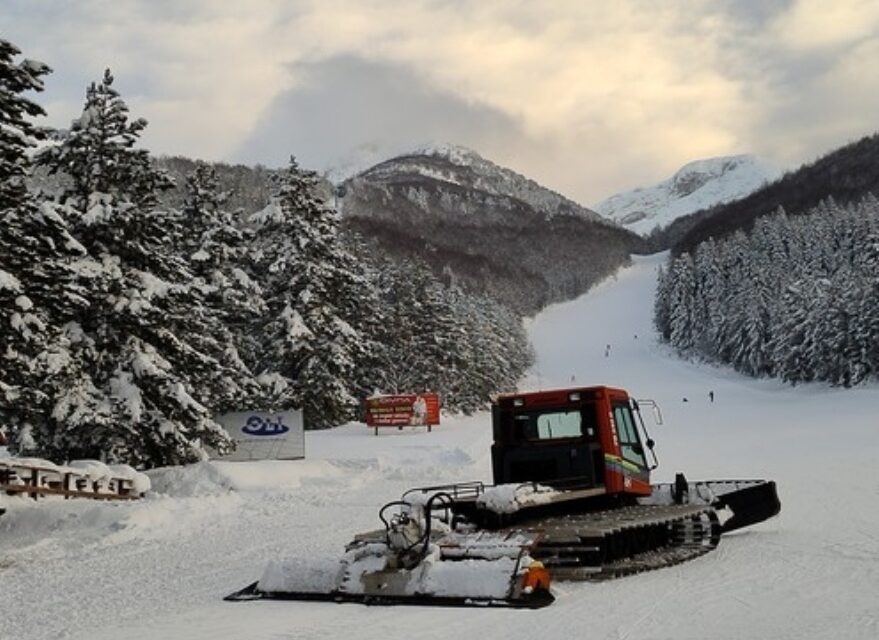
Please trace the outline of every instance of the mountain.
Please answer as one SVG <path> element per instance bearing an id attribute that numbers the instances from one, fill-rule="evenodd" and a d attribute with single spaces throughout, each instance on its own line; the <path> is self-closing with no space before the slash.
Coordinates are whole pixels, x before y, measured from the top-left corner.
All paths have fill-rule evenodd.
<path id="1" fill-rule="evenodd" d="M 750 155 L 736 155 L 699 160 L 686 164 L 670 178 L 650 187 L 639 188 L 614 195 L 595 205 L 595 210 L 605 217 L 614 221 L 639 234 L 645 235 L 656 227 L 663 227 L 680 217 L 702 209 L 741 198 L 781 176 L 781 170 L 767 162 Z"/>
<path id="2" fill-rule="evenodd" d="M 447 145 L 425 147 L 383 162 L 341 183 L 336 190 L 344 226 L 363 235 L 376 250 L 399 259 L 416 256 L 428 262 L 436 273 L 470 291 L 489 294 L 521 313 L 533 313 L 549 303 L 573 298 L 630 260 L 629 255 L 645 248 L 642 239 L 571 200 L 511 170 L 492 163 L 470 149 Z"/>
<path id="3" fill-rule="evenodd" d="M 422 177 L 497 196 L 511 197 L 523 202 L 538 212 L 543 212 L 548 219 L 556 215 L 573 215 L 593 220 L 602 220 L 600 215 L 516 172 L 487 160 L 474 151 L 459 145 L 444 144 L 421 146 L 412 151 L 379 163 L 359 173 L 359 177 L 365 177 L 372 180 L 384 180 L 400 174 Z"/>
<path id="4" fill-rule="evenodd" d="M 675 253 L 692 252 L 698 244 L 710 237 L 720 238 L 740 230 L 748 231 L 759 217 L 773 213 L 781 206 L 789 216 L 802 215 L 829 197 L 841 205 L 859 200 L 869 193 L 879 196 L 879 132 L 844 146 L 795 171 L 786 173 L 783 177 L 741 199 L 700 211 L 678 219 L 663 231 L 662 237 L 650 239 L 672 249 Z"/>

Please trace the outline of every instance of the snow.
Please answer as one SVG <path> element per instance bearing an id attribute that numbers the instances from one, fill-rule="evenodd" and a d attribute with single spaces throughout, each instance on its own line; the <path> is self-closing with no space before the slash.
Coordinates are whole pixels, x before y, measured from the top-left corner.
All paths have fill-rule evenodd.
<path id="1" fill-rule="evenodd" d="M 165 297 L 174 286 L 170 283 L 165 281 L 147 272 L 139 271 L 135 270 L 135 274 L 140 277 L 142 285 L 140 292 L 142 296 L 149 300 L 155 297 Z"/>
<path id="2" fill-rule="evenodd" d="M 81 460 L 75 460 L 68 463 L 67 466 L 91 477 L 96 480 L 108 478 L 112 475 L 110 468 L 102 462 L 97 460 L 92 460 L 85 459 Z"/>
<path id="3" fill-rule="evenodd" d="M 8 638 L 90 640 L 289 638 L 401 639 L 410 637 L 565 638 L 586 634 L 594 638 L 677 639 L 823 638 L 872 639 L 879 637 L 879 468 L 879 437 L 875 417 L 879 391 L 876 385 L 847 390 L 818 385 L 786 386 L 775 381 L 747 379 L 731 371 L 675 359 L 653 336 L 650 315 L 657 257 L 642 258 L 578 300 L 550 307 L 527 323 L 538 357 L 525 388 L 604 383 L 629 388 L 637 398 L 652 397 L 661 404 L 665 425 L 650 427 L 661 465 L 654 476 L 657 481 L 672 481 L 677 470 L 694 479 L 748 477 L 776 479 L 783 507 L 778 518 L 723 538 L 717 551 L 675 567 L 602 583 L 554 583 L 555 604 L 539 611 L 371 607 L 301 602 L 224 603 L 220 598 L 260 578 L 269 562 L 292 557 L 316 560 L 312 567 L 333 567 L 354 534 L 378 527 L 377 508 L 413 487 L 490 478 L 490 416 L 449 417 L 430 433 L 422 429 L 372 431 L 359 423 L 306 435 L 307 460 L 267 463 L 204 463 L 185 468 L 150 471 L 153 489 L 146 499 L 117 505 L 73 500 L 34 505 L 23 499 L 0 518 L 0 586 L 5 598 L 0 636 Z"/>
<path id="4" fill-rule="evenodd" d="M 7 271 L 0 269 L 0 290 L 6 289 L 10 291 L 16 292 L 21 290 L 21 285 L 20 281 Z"/>
<path id="5" fill-rule="evenodd" d="M 133 374 L 127 371 L 117 370 L 116 375 L 110 379 L 110 389 L 113 396 L 123 407 L 126 415 L 130 417 L 132 421 L 139 422 L 145 409 L 142 395 L 140 389 L 134 382 Z"/>
<path id="6" fill-rule="evenodd" d="M 135 494 L 144 494 L 151 490 L 151 480 L 146 474 L 136 471 L 133 467 L 123 464 L 112 464 L 108 465 L 111 476 L 129 480 L 132 482 L 132 489 Z"/>
<path id="7" fill-rule="evenodd" d="M 298 340 L 313 335 L 298 311 L 294 309 L 288 304 L 282 313 L 287 323 L 287 337 L 293 340 Z M 306 289 L 303 294 L 308 293 Z"/>
<path id="8" fill-rule="evenodd" d="M 442 597 L 504 598 L 510 589 L 511 577 L 532 562 L 529 558 L 517 559 L 518 549 L 513 552 L 513 556 L 499 554 L 491 559 L 469 558 L 453 561 L 440 561 L 438 548 L 433 547 L 424 560 L 411 570 L 400 570 L 396 575 L 400 581 L 398 593 L 405 595 L 430 594 Z M 361 576 L 386 569 L 385 545 L 372 543 L 351 549 L 341 557 L 296 558 L 280 562 L 270 562 L 259 581 L 259 589 L 266 591 L 325 593 L 339 590 L 348 593 L 365 593 Z"/>
<path id="9" fill-rule="evenodd" d="M 672 177 L 655 185 L 618 193 L 593 206 L 595 211 L 639 234 L 646 235 L 656 227 L 665 227 L 677 218 L 702 209 L 744 197 L 780 177 L 782 172 L 776 165 L 748 154 L 698 160 L 686 164 Z"/>
<path id="10" fill-rule="evenodd" d="M 549 503 L 558 492 L 550 487 L 533 484 L 521 485 L 507 484 L 488 488 L 477 500 L 478 504 L 496 513 L 503 514 L 513 513 L 526 506 L 532 506 Z"/>

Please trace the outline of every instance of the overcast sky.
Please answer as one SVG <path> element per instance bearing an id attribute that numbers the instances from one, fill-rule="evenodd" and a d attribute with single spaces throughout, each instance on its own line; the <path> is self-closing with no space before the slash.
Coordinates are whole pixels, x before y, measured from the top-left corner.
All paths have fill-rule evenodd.
<path id="1" fill-rule="evenodd" d="M 790 168 L 879 129 L 879 4 L 876 0 L 632 1 L 580 0 L 362 0 L 248 0 L 2 0 L 0 35 L 54 69 L 39 100 L 49 113 L 46 124 L 65 127 L 81 111 L 85 86 L 110 66 L 133 114 L 151 122 L 142 141 L 153 153 L 280 166 L 292 152 L 305 165 L 320 170 L 366 150 L 393 151 L 433 141 L 462 144 L 588 205 L 623 189 L 656 183 L 692 159 L 751 152 Z"/>

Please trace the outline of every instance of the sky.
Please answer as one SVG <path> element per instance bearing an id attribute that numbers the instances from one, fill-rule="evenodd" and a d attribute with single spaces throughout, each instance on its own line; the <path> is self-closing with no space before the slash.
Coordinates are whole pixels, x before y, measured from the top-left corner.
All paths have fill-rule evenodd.
<path id="1" fill-rule="evenodd" d="M 750 152 L 790 169 L 877 130 L 879 103 L 879 3 L 874 0 L 635 1 L 575 0 L 248 0 L 2 0 L 0 36 L 15 43 L 27 57 L 47 62 L 54 70 L 38 100 L 49 113 L 42 123 L 63 128 L 81 112 L 86 86 L 110 67 L 133 115 L 150 121 L 141 143 L 155 154 L 178 154 L 210 160 L 281 166 L 292 153 L 305 166 L 321 170 L 360 159 L 381 158 L 431 142 L 461 144 L 587 205 L 623 190 L 660 182 L 690 160 Z"/>

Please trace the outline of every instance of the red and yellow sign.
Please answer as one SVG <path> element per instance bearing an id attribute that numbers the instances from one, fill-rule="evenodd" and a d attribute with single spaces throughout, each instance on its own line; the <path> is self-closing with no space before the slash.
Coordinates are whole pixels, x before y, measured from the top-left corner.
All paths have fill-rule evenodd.
<path id="1" fill-rule="evenodd" d="M 439 424 L 439 397 L 437 393 L 428 392 L 419 394 L 382 395 L 366 398 L 366 424 L 371 427 L 386 426 L 429 426 Z"/>

